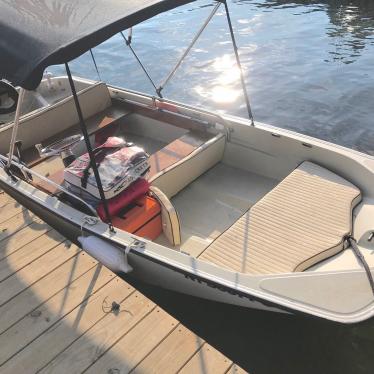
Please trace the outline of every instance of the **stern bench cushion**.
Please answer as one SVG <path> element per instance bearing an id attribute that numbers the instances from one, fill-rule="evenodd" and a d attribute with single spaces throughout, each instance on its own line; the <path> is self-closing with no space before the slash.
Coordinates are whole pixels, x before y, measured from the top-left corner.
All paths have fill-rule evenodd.
<path id="1" fill-rule="evenodd" d="M 237 272 L 255 274 L 284 273 L 302 271 L 323 260 L 341 251 L 344 247 L 344 237 L 352 232 L 352 211 L 361 199 L 360 190 L 351 183 L 330 171 L 311 162 L 304 162 L 258 202 L 227 230 L 218 237 L 202 254 L 199 258 Z"/>

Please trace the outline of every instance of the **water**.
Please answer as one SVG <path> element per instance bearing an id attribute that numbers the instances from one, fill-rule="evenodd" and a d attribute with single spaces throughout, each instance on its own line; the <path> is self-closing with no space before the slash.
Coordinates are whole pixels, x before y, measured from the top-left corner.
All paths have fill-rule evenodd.
<path id="1" fill-rule="evenodd" d="M 374 51 L 374 2 L 369 0 L 353 1 L 233 1 L 229 2 L 254 116 L 257 120 L 281 127 L 291 129 L 365 152 L 374 155 L 373 97 L 374 87 L 373 61 Z M 161 290 L 136 283 L 136 286 L 186 325 L 252 374 L 271 373 L 374 373 L 374 322 L 370 321 L 356 326 L 343 326 L 301 316 L 277 315 L 218 304 Z M 242 116 L 246 114 L 224 14 L 222 9 L 208 27 L 195 47 L 164 91 L 166 97 L 196 105 L 203 106 Z M 213 7 L 210 1 L 198 1 L 154 18 L 134 28 L 134 48 L 156 82 L 161 82 Z M 116 85 L 150 93 L 155 92 L 120 37 L 116 36 L 93 50 L 102 79 Z M 96 74 L 90 55 L 86 54 L 72 64 L 74 74 L 96 79 Z M 55 72 L 62 72 L 61 68 L 54 68 Z"/>
<path id="2" fill-rule="evenodd" d="M 373 97 L 374 83 L 373 65 L 374 47 L 374 2 L 369 0 L 353 1 L 260 1 L 234 0 L 229 3 L 255 120 L 294 130 L 374 155 Z M 207 28 L 191 53 L 163 92 L 166 97 L 195 105 L 203 106 L 246 117 L 246 112 L 224 11 L 223 6 Z M 159 83 L 165 78 L 213 7 L 212 2 L 201 0 L 158 16 L 134 28 L 133 46 L 155 82 Z M 153 94 L 154 90 L 125 44 L 121 36 L 117 35 L 93 50 L 103 80 L 113 84 Z M 82 76 L 97 78 L 90 54 L 86 53 L 73 64 L 73 72 Z"/>

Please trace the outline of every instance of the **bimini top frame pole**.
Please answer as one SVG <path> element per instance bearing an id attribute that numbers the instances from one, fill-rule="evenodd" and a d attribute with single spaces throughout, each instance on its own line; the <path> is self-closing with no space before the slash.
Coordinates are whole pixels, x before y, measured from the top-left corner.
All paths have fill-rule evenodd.
<path id="1" fill-rule="evenodd" d="M 85 123 L 80 105 L 75 86 L 70 70 L 68 63 L 65 63 L 65 66 L 71 89 L 77 112 L 81 129 L 85 142 L 89 156 L 92 169 L 93 169 L 94 174 L 97 185 L 102 203 L 103 203 L 106 219 L 109 225 L 110 230 L 114 231 L 110 216 L 108 207 L 103 188 L 97 165 L 96 166 L 95 158 L 90 141 L 88 132 Z"/>
<path id="2" fill-rule="evenodd" d="M 227 2 L 226 0 L 218 0 L 220 1 L 224 4 L 226 15 L 227 20 L 230 32 L 232 42 L 236 59 L 237 64 L 240 74 L 240 78 L 243 92 L 246 105 L 249 118 L 251 121 L 251 125 L 254 126 L 254 121 L 247 90 L 243 72 L 237 46 L 236 40 L 231 21 L 231 19 L 228 7 Z"/>
<path id="3" fill-rule="evenodd" d="M 14 122 L 12 132 L 9 151 L 8 161 L 6 167 L 9 171 L 9 169 L 11 165 L 14 153 L 15 145 L 20 121 L 21 113 L 21 109 L 23 102 L 25 93 L 25 89 L 21 87 L 20 90 L 19 97 L 16 110 Z"/>
<path id="4" fill-rule="evenodd" d="M 206 28 L 209 23 L 213 17 L 217 12 L 222 2 L 224 4 L 227 21 L 228 22 L 231 39 L 233 45 L 236 61 L 240 74 L 240 78 L 245 101 L 246 106 L 249 118 L 253 127 L 254 125 L 254 121 L 249 99 L 248 93 L 246 87 L 244 76 L 238 51 L 238 47 L 236 41 L 232 25 L 229 11 L 228 6 L 226 0 L 216 0 L 217 2 L 213 9 L 203 24 L 200 28 L 191 42 L 187 48 L 177 62 L 174 67 L 164 80 L 156 90 L 157 94 L 161 97 L 161 92 L 164 88 L 166 84 L 170 81 L 173 76 L 195 44 L 198 39 Z"/>
<path id="5" fill-rule="evenodd" d="M 209 23 L 210 21 L 216 13 L 218 9 L 220 6 L 220 2 L 217 2 L 213 9 L 191 42 L 183 54 L 177 62 L 174 67 L 168 75 L 160 85 L 157 90 L 158 93 L 162 93 L 161 92 L 165 86 L 170 80 L 174 75 L 176 71 L 180 66 L 198 39 Z"/>
<path id="6" fill-rule="evenodd" d="M 129 36 L 127 39 L 122 31 L 120 33 L 126 44 L 127 45 L 139 64 L 146 76 L 155 90 L 157 95 L 161 98 L 162 98 L 161 92 L 159 92 L 157 87 L 146 68 L 145 67 L 138 56 L 135 51 L 131 45 L 132 37 L 132 27 L 129 32 Z"/>

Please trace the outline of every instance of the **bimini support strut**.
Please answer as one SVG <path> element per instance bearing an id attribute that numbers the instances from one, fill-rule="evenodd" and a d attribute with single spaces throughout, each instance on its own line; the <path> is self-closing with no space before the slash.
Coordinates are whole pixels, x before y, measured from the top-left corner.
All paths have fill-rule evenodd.
<path id="1" fill-rule="evenodd" d="M 239 55 L 236 41 L 231 21 L 231 19 L 228 7 L 227 2 L 226 0 L 217 0 L 220 1 L 224 4 L 226 15 L 232 42 L 234 50 L 236 61 L 240 74 L 240 78 L 243 92 L 246 105 L 249 118 L 251 121 L 251 125 L 254 126 L 254 121 L 252 112 L 249 100 L 248 92 L 247 91 L 243 72 Z"/>
<path id="2" fill-rule="evenodd" d="M 198 39 L 220 7 L 221 3 L 224 5 L 232 43 L 234 50 L 237 66 L 240 74 L 240 78 L 243 92 L 246 106 L 249 118 L 253 127 L 254 125 L 254 121 L 252 112 L 249 100 L 249 96 L 247 91 L 243 72 L 239 55 L 238 48 L 235 37 L 233 29 L 230 15 L 228 7 L 226 0 L 216 0 L 217 2 L 213 9 L 187 48 L 177 62 L 174 67 L 168 75 L 156 90 L 156 91 L 161 98 L 161 92 L 164 88 L 166 84 L 170 81 L 173 76 L 195 44 Z"/>
<path id="3" fill-rule="evenodd" d="M 129 35 L 127 39 L 122 31 L 120 33 L 124 40 L 126 44 L 129 48 L 132 53 L 139 64 L 141 68 L 150 82 L 152 86 L 153 86 L 155 90 L 157 95 L 161 98 L 162 98 L 162 96 L 153 80 L 143 64 L 133 48 L 131 44 L 132 36 L 132 27 L 129 32 Z"/>
<path id="4" fill-rule="evenodd" d="M 183 61 L 190 51 L 195 44 L 198 39 L 209 23 L 212 18 L 216 13 L 221 3 L 217 2 L 213 9 L 191 42 L 183 54 L 177 62 L 174 67 L 168 75 L 160 85 L 157 90 L 158 93 L 161 94 L 161 92 L 165 86 L 170 80 L 174 75 L 176 71 L 182 63 Z"/>
<path id="5" fill-rule="evenodd" d="M 12 132 L 10 145 L 9 152 L 8 161 L 6 166 L 8 170 L 9 169 L 11 165 L 14 153 L 16 140 L 17 137 L 20 120 L 21 114 L 21 109 L 23 102 L 25 93 L 25 89 L 21 87 L 20 89 L 18 101 L 15 116 Z"/>
<path id="6" fill-rule="evenodd" d="M 90 50 L 91 58 L 92 58 L 96 72 L 100 81 L 102 81 L 100 73 L 98 69 L 98 68 L 93 52 L 91 48 Z"/>
<path id="7" fill-rule="evenodd" d="M 91 167 L 92 167 L 99 192 L 102 203 L 103 203 L 106 219 L 109 225 L 110 231 L 114 232 L 114 229 L 111 220 L 108 207 L 98 169 L 96 164 L 94 155 L 90 141 L 88 132 L 86 127 L 81 108 L 77 94 L 74 82 L 67 62 L 65 66 L 68 78 L 72 93 L 78 116 L 81 129 L 85 142 L 87 150 L 89 155 Z"/>

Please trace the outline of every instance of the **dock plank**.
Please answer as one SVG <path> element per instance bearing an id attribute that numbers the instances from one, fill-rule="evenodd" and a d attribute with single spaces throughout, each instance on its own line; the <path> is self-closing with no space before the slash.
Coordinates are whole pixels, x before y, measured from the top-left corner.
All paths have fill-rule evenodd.
<path id="1" fill-rule="evenodd" d="M 7 302 L 25 289 L 29 287 L 38 280 L 52 271 L 63 263 L 76 255 L 79 251 L 78 247 L 73 246 L 70 248 L 66 248 L 66 243 L 61 244 L 56 246 L 40 258 L 26 266 L 2 282 L 0 290 L 0 306 L 4 305 Z"/>
<path id="2" fill-rule="evenodd" d="M 0 206 L 3 206 L 12 201 L 14 201 L 14 200 L 11 196 L 4 192 L 5 191 L 0 190 Z"/>
<path id="3" fill-rule="evenodd" d="M 33 221 L 30 225 L 23 228 L 14 234 L 0 241 L 0 260 L 1 260 L 18 250 L 22 247 L 28 244 L 33 240 L 45 234 L 53 228 L 44 223 L 40 221 Z"/>
<path id="4" fill-rule="evenodd" d="M 0 369 L 2 374 L 9 373 L 22 373 L 20 372 L 33 373 L 42 369 L 57 357 L 68 357 L 66 353 L 69 346 L 102 319 L 108 316 L 102 308 L 105 299 L 110 305 L 112 301 L 120 302 L 124 302 L 130 295 L 134 293 L 134 289 L 117 278 L 113 279 L 92 296 L 54 325 L 41 336 L 35 340 L 18 353 L 15 357 L 5 363 Z M 65 373 L 71 373 L 71 371 L 65 369 Z"/>
<path id="5" fill-rule="evenodd" d="M 0 223 L 0 241 L 1 241 L 7 238 L 29 225 L 33 222 L 41 222 L 36 215 L 24 209 L 21 213 L 19 213 L 8 220 L 4 222 Z"/>
<path id="6" fill-rule="evenodd" d="M 33 286 L 26 289 L 15 298 L 11 299 L 9 302 L 0 307 L 0 332 L 2 333 L 12 326 L 25 316 L 33 311 L 58 292 L 66 287 L 77 278 L 92 268 L 97 265 L 97 261 L 81 251 L 77 256 L 70 259 L 55 270 L 39 280 Z"/>
<path id="7" fill-rule="evenodd" d="M 161 309 L 157 307 L 148 315 L 133 329 L 126 334 L 108 351 L 101 357 L 87 370 L 86 374 L 105 373 L 128 373 L 133 368 L 137 366 L 143 358 L 147 356 L 165 337 L 169 335 L 171 331 L 175 329 L 178 324 L 178 321 Z"/>
<path id="8" fill-rule="evenodd" d="M 69 287 L 60 291 L 46 302 L 34 310 L 5 332 L 0 335 L 0 345 L 2 348 L 0 351 L 0 365 L 4 363 L 8 360 L 23 348 L 29 344 L 75 308 L 81 304 L 103 286 L 113 279 L 112 274 L 109 270 L 101 266 L 96 266 L 76 280 Z"/>
<path id="9" fill-rule="evenodd" d="M 194 334 L 182 325 L 180 325 L 169 335 L 135 368 L 135 372 L 146 373 L 162 373 L 166 374 L 171 373 L 175 373 L 187 363 L 201 347 L 204 342 L 201 338 Z"/>
<path id="10" fill-rule="evenodd" d="M 24 246 L 4 259 L 0 261 L 0 283 L 37 259 L 65 240 L 65 238 L 53 230 L 46 235 L 43 235 L 34 240 L 32 240 L 29 244 Z"/>
<path id="11" fill-rule="evenodd" d="M 151 301 L 141 294 L 137 292 L 125 300 L 119 313 L 108 313 L 106 317 L 100 320 L 86 335 L 82 335 L 80 339 L 78 339 L 65 351 L 58 356 L 45 367 L 40 373 L 81 373 L 104 354 L 121 336 L 132 328 L 142 319 L 153 310 L 155 306 Z"/>
<path id="12" fill-rule="evenodd" d="M 205 343 L 201 348 L 186 364 L 179 372 L 181 374 L 196 373 L 217 374 L 221 373 L 224 374 L 230 369 L 232 365 L 232 361 L 228 359 L 221 353 L 212 347 Z"/>
<path id="13" fill-rule="evenodd" d="M 248 372 L 243 369 L 236 364 L 232 364 L 231 366 L 226 373 L 229 374 L 247 374 Z"/>
<path id="14" fill-rule="evenodd" d="M 26 209 L 24 207 L 14 200 L 0 206 L 0 223 L 3 223 L 17 214 L 21 212 Z"/>

